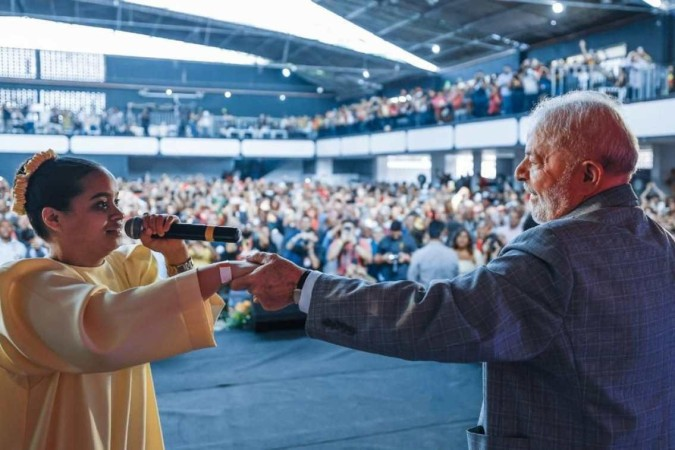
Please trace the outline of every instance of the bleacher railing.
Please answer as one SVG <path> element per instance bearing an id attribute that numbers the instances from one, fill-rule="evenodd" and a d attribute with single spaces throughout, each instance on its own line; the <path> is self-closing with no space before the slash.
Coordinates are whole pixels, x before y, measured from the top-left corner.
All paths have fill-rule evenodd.
<path id="1" fill-rule="evenodd" d="M 513 148 L 525 145 L 530 125 L 529 115 L 487 120 L 357 135 L 316 139 L 286 139 L 226 138 L 216 139 L 167 137 L 163 138 L 122 136 L 82 136 L 11 134 L 0 135 L 0 153 L 32 153 L 52 147 L 59 153 L 128 155 L 162 155 L 166 156 L 270 158 L 325 158 L 371 156 L 420 152 L 449 151 L 490 148 Z M 627 122 L 639 139 L 675 138 L 675 128 L 669 118 L 675 117 L 675 97 L 627 104 L 623 108 Z"/>

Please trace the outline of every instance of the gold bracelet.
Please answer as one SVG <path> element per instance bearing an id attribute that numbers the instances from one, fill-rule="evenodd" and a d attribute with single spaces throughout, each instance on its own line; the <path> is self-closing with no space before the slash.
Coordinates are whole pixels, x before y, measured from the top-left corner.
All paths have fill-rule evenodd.
<path id="1" fill-rule="evenodd" d="M 170 277 L 190 270 L 194 268 L 193 260 L 190 256 L 186 261 L 178 265 L 171 265 L 167 263 L 166 268 L 167 266 L 167 272 Z"/>

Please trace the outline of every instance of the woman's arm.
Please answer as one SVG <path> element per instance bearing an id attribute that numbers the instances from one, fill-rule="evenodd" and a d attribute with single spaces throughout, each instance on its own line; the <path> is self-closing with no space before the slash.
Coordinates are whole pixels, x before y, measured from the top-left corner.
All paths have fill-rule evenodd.
<path id="1" fill-rule="evenodd" d="M 231 279 L 237 278 L 241 276 L 246 275 L 255 269 L 258 265 L 245 261 L 229 261 L 227 262 L 219 262 L 203 267 L 197 269 L 197 276 L 199 283 L 200 290 L 202 298 L 205 300 L 218 291 L 222 285 L 228 283 L 229 280 L 225 281 L 221 276 L 221 269 L 225 269 L 229 268 Z"/>

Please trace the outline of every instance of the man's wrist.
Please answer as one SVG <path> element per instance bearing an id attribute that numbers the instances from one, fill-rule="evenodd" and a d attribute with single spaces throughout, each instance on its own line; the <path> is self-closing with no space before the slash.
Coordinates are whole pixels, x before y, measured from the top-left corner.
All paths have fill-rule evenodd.
<path id="1" fill-rule="evenodd" d="M 311 271 L 312 270 L 306 269 L 300 277 L 296 285 L 296 288 L 294 289 L 302 290 L 303 287 L 305 282 Z"/>
<path id="2" fill-rule="evenodd" d="M 302 274 L 299 279 L 293 292 L 292 299 L 294 304 L 299 304 L 301 298 L 302 290 L 307 279 L 311 272 L 311 270 L 306 269 Z"/>

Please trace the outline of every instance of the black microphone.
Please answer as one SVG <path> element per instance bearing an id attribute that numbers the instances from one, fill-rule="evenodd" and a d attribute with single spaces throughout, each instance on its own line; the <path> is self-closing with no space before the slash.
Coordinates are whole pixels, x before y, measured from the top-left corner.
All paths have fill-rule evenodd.
<path id="1" fill-rule="evenodd" d="M 193 224 L 173 223 L 164 236 L 152 235 L 153 238 L 168 239 L 177 239 L 201 241 L 209 241 L 234 243 L 238 243 L 241 238 L 241 233 L 239 229 L 234 227 L 216 226 L 211 226 L 199 224 Z M 124 228 L 126 235 L 133 239 L 139 239 L 143 230 L 143 217 L 133 217 L 126 221 Z"/>

